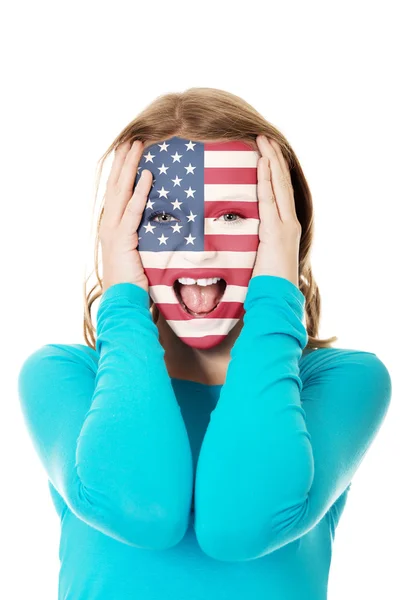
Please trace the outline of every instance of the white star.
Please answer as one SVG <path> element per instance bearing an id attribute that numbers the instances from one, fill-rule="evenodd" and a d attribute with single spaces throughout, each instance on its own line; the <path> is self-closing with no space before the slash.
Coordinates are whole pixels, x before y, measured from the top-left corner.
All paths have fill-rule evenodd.
<path id="1" fill-rule="evenodd" d="M 190 211 L 190 215 L 188 217 L 187 215 L 188 221 L 189 222 L 191 221 L 194 222 L 194 218 L 198 215 L 195 215 L 191 212 L 193 211 Z"/>
<path id="2" fill-rule="evenodd" d="M 138 240 L 142 239 L 140 238 L 142 237 L 138 237 Z"/>
<path id="3" fill-rule="evenodd" d="M 193 245 L 193 240 L 197 239 L 194 236 L 193 238 L 191 234 L 189 234 L 189 236 L 184 238 L 187 240 L 187 244 L 186 245 L 190 243 Z"/>
<path id="4" fill-rule="evenodd" d="M 180 162 L 180 158 L 184 155 L 179 155 L 177 151 L 175 154 L 176 155 L 172 155 L 170 156 L 174 159 L 173 162 L 177 162 L 176 161 Z"/>
<path id="5" fill-rule="evenodd" d="M 179 179 L 177 175 L 176 178 L 171 180 L 173 183 L 174 181 L 174 188 L 175 186 L 175 185 L 179 185 L 180 187 L 180 181 L 182 181 L 182 179 Z"/>
<path id="6" fill-rule="evenodd" d="M 145 206 L 146 210 L 148 208 L 153 209 L 153 207 L 154 201 L 151 201 L 149 198 L 146 204 L 146 208 Z"/>
<path id="7" fill-rule="evenodd" d="M 143 168 L 142 166 L 138 166 L 137 170 L 139 171 L 139 170 Z"/>
<path id="8" fill-rule="evenodd" d="M 191 141 L 187 144 L 185 144 L 187 147 L 187 151 L 189 150 L 193 150 L 194 152 L 194 147 L 196 144 Z"/>
<path id="9" fill-rule="evenodd" d="M 194 174 L 193 168 L 194 169 L 198 167 L 193 167 L 190 162 L 189 165 L 186 167 L 183 168 L 187 169 L 187 173 L 185 174 L 189 174 L 189 172 L 192 174 Z"/>
<path id="10" fill-rule="evenodd" d="M 173 206 L 174 211 L 175 209 L 179 209 L 180 211 L 180 206 L 182 203 L 183 202 L 179 202 L 177 198 L 174 202 L 171 202 L 171 203 Z"/>
<path id="11" fill-rule="evenodd" d="M 194 199 L 194 192 L 197 190 L 192 190 L 190 186 L 188 190 L 184 190 L 187 194 L 187 198 L 189 197 L 193 197 Z"/>
<path id="12" fill-rule="evenodd" d="M 159 194 L 159 198 L 163 197 L 167 198 L 167 193 L 168 195 L 169 191 L 165 190 L 163 186 L 162 186 L 161 190 L 156 190 L 158 191 L 160 195 Z"/>
<path id="13" fill-rule="evenodd" d="M 182 228 L 182 225 L 180 225 L 177 223 L 172 226 L 173 231 L 176 232 L 180 233 L 180 229 Z"/>
<path id="14" fill-rule="evenodd" d="M 144 226 L 144 227 L 146 231 L 146 233 L 150 232 L 154 234 L 153 229 L 157 226 L 155 226 L 150 223 L 148 223 L 148 224 Z"/>
<path id="15" fill-rule="evenodd" d="M 151 155 L 151 154 L 150 150 L 146 156 L 145 154 L 146 162 L 146 163 L 150 161 L 151 162 L 153 163 L 153 160 L 152 160 L 155 156 L 156 155 Z"/>
<path id="16" fill-rule="evenodd" d="M 166 244 L 166 240 L 170 238 L 165 237 L 163 233 L 160 237 L 156 239 L 160 240 L 160 245 L 163 244 L 167 245 Z"/>
<path id="17" fill-rule="evenodd" d="M 169 167 L 166 167 L 163 163 L 162 167 L 158 167 L 159 171 L 160 171 L 159 175 L 161 175 L 161 173 L 163 173 L 167 174 L 166 171 Z"/>
<path id="18" fill-rule="evenodd" d="M 167 147 L 170 145 L 165 143 L 167 142 L 163 142 L 163 144 L 158 144 L 160 147 L 160 152 L 164 150 L 167 151 Z"/>

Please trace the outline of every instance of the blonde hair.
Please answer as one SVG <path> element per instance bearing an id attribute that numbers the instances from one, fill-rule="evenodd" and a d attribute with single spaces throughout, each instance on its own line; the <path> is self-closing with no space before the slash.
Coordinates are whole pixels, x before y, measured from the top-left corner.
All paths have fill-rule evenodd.
<path id="1" fill-rule="evenodd" d="M 311 193 L 299 162 L 293 150 L 283 135 L 247 102 L 234 94 L 214 88 L 191 88 L 181 93 L 169 93 L 158 97 L 122 130 L 100 159 L 100 170 L 97 178 L 96 191 L 97 196 L 100 178 L 105 160 L 120 144 L 128 140 L 132 142 L 137 139 L 148 145 L 176 136 L 191 140 L 212 141 L 244 140 L 254 146 L 257 135 L 262 134 L 277 141 L 289 166 L 294 193 L 297 217 L 302 228 L 299 252 L 299 288 L 305 298 L 305 323 L 308 334 L 308 343 L 306 348 L 319 348 L 328 347 L 339 338 L 318 339 L 321 304 L 319 289 L 313 277 L 310 261 L 310 254 L 313 237 L 314 217 Z M 84 337 L 87 344 L 96 349 L 95 331 L 91 316 L 92 303 L 102 295 L 102 282 L 98 270 L 99 229 L 104 210 L 104 203 L 97 222 L 94 259 L 95 267 L 84 282 Z M 150 309 L 154 323 L 158 320 L 159 310 L 150 297 Z M 88 280 L 95 271 L 97 281 L 91 289 L 87 291 Z"/>

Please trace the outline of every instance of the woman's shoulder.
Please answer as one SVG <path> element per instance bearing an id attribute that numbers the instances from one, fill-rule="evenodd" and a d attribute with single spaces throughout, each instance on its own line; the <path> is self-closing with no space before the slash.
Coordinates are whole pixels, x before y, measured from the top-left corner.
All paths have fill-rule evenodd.
<path id="1" fill-rule="evenodd" d="M 349 373 L 357 373 L 361 376 L 366 373 L 373 377 L 386 380 L 390 383 L 390 375 L 387 367 L 384 361 L 373 351 L 349 348 L 326 347 L 324 348 L 306 348 L 300 360 L 300 370 L 303 380 L 308 378 L 315 373 L 335 369 L 342 374 Z"/>
<path id="2" fill-rule="evenodd" d="M 336 347 L 330 346 L 331 347 L 311 348 L 305 348 L 302 355 L 301 360 L 307 360 L 312 361 L 334 359 L 343 359 L 348 357 L 361 359 L 372 356 L 378 358 L 377 354 L 369 350 Z"/>
<path id="3" fill-rule="evenodd" d="M 97 371 L 98 359 L 98 353 L 92 347 L 82 344 L 47 343 L 35 349 L 24 359 L 20 369 L 20 375 L 25 371 L 42 368 L 50 366 L 53 368 L 57 365 L 61 367 L 67 363 L 85 366 L 93 371 Z"/>

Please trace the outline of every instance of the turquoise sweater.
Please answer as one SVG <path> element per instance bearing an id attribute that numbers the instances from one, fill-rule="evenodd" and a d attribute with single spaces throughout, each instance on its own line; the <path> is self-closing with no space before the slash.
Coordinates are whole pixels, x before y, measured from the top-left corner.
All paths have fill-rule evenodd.
<path id="1" fill-rule="evenodd" d="M 48 344 L 34 351 L 23 363 L 18 380 L 21 407 L 29 434 L 47 475 L 51 496 L 60 520 L 61 535 L 60 544 L 59 600 L 256 600 L 326 600 L 333 538 L 353 477 L 382 423 L 391 399 L 391 379 L 386 367 L 373 352 L 331 348 L 306 351 L 307 335 L 304 316 L 305 298 L 298 288 L 284 278 L 263 275 L 251 278 L 245 303 L 244 326 L 234 344 L 224 385 L 207 385 L 169 377 L 158 332 L 149 310 L 149 295 L 141 288 L 129 283 L 114 284 L 101 297 L 97 315 L 97 351 L 80 344 Z"/>

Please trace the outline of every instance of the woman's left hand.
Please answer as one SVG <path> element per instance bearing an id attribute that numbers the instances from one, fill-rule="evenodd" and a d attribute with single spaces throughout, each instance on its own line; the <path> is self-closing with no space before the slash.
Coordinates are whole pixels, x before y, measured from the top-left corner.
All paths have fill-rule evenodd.
<path id="1" fill-rule="evenodd" d="M 301 227 L 296 214 L 293 189 L 290 176 L 289 168 L 277 142 L 270 140 L 264 135 L 260 135 L 255 139 L 261 154 L 257 166 L 257 175 L 258 181 L 257 188 L 258 204 L 260 220 L 259 229 L 259 244 L 252 276 L 263 275 L 271 275 L 286 278 L 298 287 L 298 277 L 299 247 L 301 235 Z"/>

